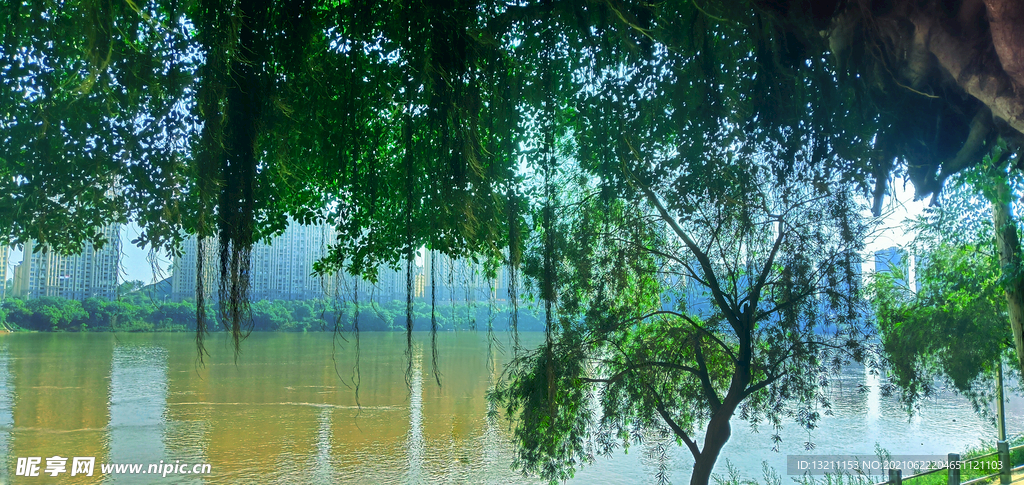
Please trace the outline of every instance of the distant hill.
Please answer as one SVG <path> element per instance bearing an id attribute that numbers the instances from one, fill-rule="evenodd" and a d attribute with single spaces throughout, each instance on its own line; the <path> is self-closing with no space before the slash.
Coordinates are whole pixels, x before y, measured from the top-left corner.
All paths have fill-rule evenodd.
<path id="1" fill-rule="evenodd" d="M 171 293 L 171 276 L 156 283 L 144 286 L 137 290 L 136 292 L 158 301 L 162 301 L 169 298 Z"/>

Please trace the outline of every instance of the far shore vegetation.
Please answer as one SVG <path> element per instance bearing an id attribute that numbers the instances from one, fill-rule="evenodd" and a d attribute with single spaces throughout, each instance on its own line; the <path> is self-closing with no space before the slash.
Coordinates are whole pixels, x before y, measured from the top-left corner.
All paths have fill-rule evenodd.
<path id="1" fill-rule="evenodd" d="M 67 332 L 194 332 L 196 328 L 196 306 L 193 300 L 174 302 L 149 294 L 138 281 L 121 284 L 119 300 L 90 298 L 80 302 L 58 297 L 43 297 L 31 299 L 8 298 L 0 302 L 0 325 L 10 331 Z M 360 331 L 390 331 L 405 330 L 406 301 L 362 301 L 357 304 L 349 300 L 321 300 L 270 301 L 266 300 L 251 302 L 250 309 L 254 331 L 304 332 L 309 331 L 352 331 L 357 317 Z M 439 330 L 506 330 L 510 310 L 503 302 L 485 302 L 437 304 L 436 318 Z M 543 323 L 527 308 L 519 308 L 518 329 L 522 331 L 542 331 Z M 414 306 L 414 326 L 428 330 L 431 318 L 429 303 Z M 215 305 L 207 305 L 207 316 L 210 331 L 222 331 L 224 327 Z"/>

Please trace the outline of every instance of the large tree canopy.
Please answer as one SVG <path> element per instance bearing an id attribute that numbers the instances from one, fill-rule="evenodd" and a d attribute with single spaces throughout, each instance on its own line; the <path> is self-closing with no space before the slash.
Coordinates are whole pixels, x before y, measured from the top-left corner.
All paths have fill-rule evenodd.
<path id="1" fill-rule="evenodd" d="M 865 2 L 843 1 L 658 2 L 555 0 L 534 3 L 476 2 L 236 2 L 95 0 L 60 2 L 8 2 L 3 9 L 4 223 L 16 243 L 32 238 L 64 249 L 91 237 L 99 223 L 132 217 L 146 228 L 143 241 L 165 246 L 184 232 L 212 234 L 214 226 L 245 247 L 250 218 L 256 237 L 279 230 L 287 213 L 302 221 L 329 216 L 348 229 L 348 252 L 377 257 L 425 241 L 424 231 L 383 231 L 367 237 L 361 229 L 405 225 L 444 228 L 431 237 L 447 248 L 473 247 L 483 238 L 505 244 L 508 230 L 489 226 L 507 215 L 524 105 L 537 105 L 541 70 L 550 70 L 569 84 L 557 94 L 564 100 L 585 88 L 590 72 L 570 70 L 580 54 L 607 68 L 662 57 L 665 48 L 693 61 L 688 69 L 639 78 L 671 106 L 699 104 L 710 112 L 741 93 L 764 101 L 744 120 L 768 127 L 789 117 L 801 117 L 819 133 L 859 130 L 873 149 L 871 160 L 847 170 L 860 181 L 876 176 L 881 191 L 894 163 L 904 161 L 922 196 L 938 191 L 944 178 L 978 161 L 985 141 L 997 133 L 1018 141 L 1024 126 L 1024 33 L 1019 32 L 1024 6 L 1011 0 Z M 760 74 L 740 93 L 721 93 L 715 80 L 740 69 Z M 548 29 L 570 56 L 541 63 L 539 30 Z M 857 100 L 849 112 L 836 108 L 845 95 Z M 686 122 L 700 124 L 717 118 L 698 114 Z M 119 188 L 114 197 L 106 190 L 116 182 Z"/>
<path id="2" fill-rule="evenodd" d="M 219 237 L 222 299 L 234 313 L 245 299 L 248 252 L 254 240 L 281 230 L 289 217 L 303 223 L 326 221 L 338 227 L 339 239 L 324 267 L 372 275 L 377 264 L 397 264 L 423 245 L 452 254 L 480 253 L 518 268 L 528 200 L 517 178 L 539 168 L 546 156 L 525 141 L 539 132 L 570 128 L 588 139 L 586 163 L 610 180 L 607 191 L 619 190 L 614 160 L 626 136 L 661 129 L 651 123 L 653 110 L 674 113 L 670 121 L 691 135 L 684 154 L 699 157 L 717 142 L 714 127 L 726 119 L 757 138 L 788 126 L 794 140 L 811 139 L 816 164 L 833 164 L 863 182 L 871 173 L 869 157 L 837 157 L 836 153 L 869 150 L 871 132 L 837 88 L 822 45 L 802 62 L 777 56 L 787 34 L 749 4 L 723 20 L 690 2 L 659 5 L 572 1 L 508 4 L 501 2 L 195 2 L 157 1 L 142 3 L 103 1 L 9 3 L 3 11 L 2 177 L 4 237 L 21 244 L 31 239 L 70 252 L 86 240 L 100 241 L 96 228 L 109 221 L 137 220 L 145 232 L 138 243 L 172 248 L 186 234 Z M 231 317 L 237 334 L 245 316 Z M 743 111 L 733 109 L 746 96 Z"/>
<path id="3" fill-rule="evenodd" d="M 576 468 L 624 443 L 638 442 L 652 430 L 662 430 L 687 447 L 695 462 L 691 483 L 706 484 L 731 431 L 730 419 L 736 414 L 753 424 L 766 423 L 778 430 L 785 415 L 810 429 L 830 406 L 826 388 L 830 375 L 852 360 L 872 360 L 857 273 L 865 230 L 849 187 L 810 166 L 807 159 L 770 142 L 749 146 L 739 140 L 742 131 L 723 128 L 717 134 L 733 141 L 720 151 L 723 177 L 732 183 L 698 190 L 688 180 L 696 169 L 666 149 L 622 161 L 625 172 L 632 177 L 634 195 L 603 201 L 599 187 L 559 176 L 559 185 L 574 189 L 547 205 L 541 245 L 549 247 L 526 266 L 549 290 L 558 319 L 549 321 L 547 345 L 522 355 L 508 367 L 508 386 L 500 385 L 493 395 L 512 420 L 519 447 L 516 465 L 550 480 L 568 479 Z M 669 174 L 653 182 L 639 174 L 650 166 Z"/>
<path id="4" fill-rule="evenodd" d="M 135 220 L 144 230 L 137 244 L 175 249 L 186 235 L 218 239 L 221 315 L 237 339 L 246 332 L 249 255 L 254 242 L 282 230 L 288 222 L 333 224 L 339 236 L 319 270 L 356 272 L 372 280 L 379 265 L 411 265 L 419 248 L 508 266 L 513 299 L 520 266 L 536 285 L 550 332 L 575 315 L 596 326 L 579 287 L 564 285 L 567 266 L 581 276 L 599 255 L 566 231 L 564 187 L 588 187 L 603 207 L 633 207 L 607 227 L 632 225 L 637 207 L 662 206 L 656 221 L 669 226 L 709 208 L 727 212 L 746 237 L 786 218 L 774 211 L 807 196 L 843 195 L 825 209 L 798 216 L 800 228 L 844 220 L 857 209 L 850 192 L 871 196 L 877 211 L 893 174 L 909 174 L 921 197 L 938 193 L 947 177 L 978 163 L 998 139 L 1016 152 L 1024 132 L 1024 35 L 1019 30 L 1024 6 L 1014 0 L 832 0 L 665 1 L 575 0 L 505 1 L 163 0 L 8 1 L 0 11 L 0 134 L 0 242 L 44 244 L 71 253 L 86 241 L 101 242 L 100 225 Z M 749 336 L 765 330 L 767 366 L 776 343 L 827 348 L 814 332 L 803 332 L 804 313 L 789 321 L 754 318 L 765 304 L 787 301 L 785 295 L 759 301 L 764 284 L 781 293 L 805 287 L 785 279 L 818 275 L 835 291 L 836 274 L 822 272 L 828 260 L 859 244 L 857 230 L 830 234 L 832 251 L 811 262 L 797 261 L 811 235 L 795 230 L 781 262 L 742 245 L 715 258 L 761 264 L 765 282 L 715 297 L 719 313 L 702 323 L 731 325 L 735 341 L 687 343 L 728 354 L 755 345 Z M 724 395 L 730 366 L 740 371 L 734 399 L 807 391 L 808 387 L 736 359 L 717 368 L 707 396 Z M 652 299 L 649 268 L 635 268 L 637 276 L 609 299 L 627 308 Z M 772 204 L 752 199 L 758 180 L 793 191 Z M 643 330 L 623 329 L 635 337 L 629 355 L 648 356 Z M 197 333 L 204 334 L 206 313 L 201 284 L 197 289 Z M 692 369 L 691 355 L 650 353 Z M 823 354 L 814 350 L 794 366 L 819 366 Z M 408 271 L 407 328 L 412 326 L 412 270 Z M 718 259 L 690 276 L 711 278 Z M 1006 284 L 1024 290 L 1024 276 Z M 1023 316 L 1010 322 L 1019 336 Z M 558 185 L 570 173 L 574 183 Z"/>
<path id="5" fill-rule="evenodd" d="M 860 106 L 879 121 L 876 143 L 878 184 L 877 197 L 882 197 L 886 172 L 903 163 L 920 197 L 938 193 L 947 177 L 980 162 L 997 136 L 1006 138 L 1016 149 L 1024 138 L 1024 35 L 1024 5 L 1014 0 L 974 0 L 952 1 L 907 0 L 883 2 L 865 0 L 754 2 L 795 37 L 781 51 L 799 60 L 807 55 L 805 45 L 826 41 L 838 74 L 860 97 Z"/>
<path id="6" fill-rule="evenodd" d="M 624 191 L 625 181 L 616 165 L 629 141 L 649 151 L 669 137 L 680 158 L 701 166 L 679 189 L 721 186 L 719 157 L 707 156 L 725 141 L 717 127 L 729 123 L 754 141 L 785 135 L 782 143 L 813 166 L 872 189 L 877 210 L 892 172 L 907 172 L 921 196 L 938 193 L 945 178 L 978 162 L 998 137 L 1016 151 L 1024 128 L 1024 36 L 1018 28 L 1024 7 L 1012 0 L 790 1 L 704 2 L 677 0 L 655 3 L 573 0 L 510 3 L 484 0 L 417 2 L 239 0 L 234 2 L 81 0 L 6 3 L 2 10 L 0 205 L 4 239 L 19 244 L 31 241 L 72 252 L 84 241 L 102 242 L 97 227 L 112 221 L 136 220 L 145 230 L 137 243 L 172 248 L 187 234 L 219 238 L 222 306 L 237 336 L 244 330 L 249 251 L 254 241 L 280 231 L 288 221 L 334 223 L 340 236 L 321 268 L 373 275 L 378 264 L 408 264 L 421 246 L 455 255 L 479 254 L 518 269 L 534 194 L 522 187 L 523 175 L 555 164 L 551 138 L 569 131 L 580 139 L 579 164 L 604 180 L 607 195 Z"/>

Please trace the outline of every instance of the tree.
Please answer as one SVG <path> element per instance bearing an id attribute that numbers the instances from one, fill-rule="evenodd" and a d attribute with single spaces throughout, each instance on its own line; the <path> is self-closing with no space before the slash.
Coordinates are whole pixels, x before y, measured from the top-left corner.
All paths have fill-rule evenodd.
<path id="1" fill-rule="evenodd" d="M 479 255 L 518 271 L 526 228 L 526 196 L 519 186 L 522 160 L 535 170 L 541 161 L 527 156 L 520 142 L 540 114 L 553 108 L 578 114 L 559 119 L 593 140 L 619 140 L 620 118 L 612 115 L 637 105 L 615 98 L 614 82 L 595 92 L 586 74 L 629 73 L 627 87 L 640 88 L 662 109 L 673 111 L 672 125 L 691 125 L 692 133 L 710 132 L 727 114 L 762 134 L 783 126 L 815 134 L 814 163 L 832 165 L 835 151 L 869 151 L 878 114 L 852 109 L 850 92 L 838 88 L 823 43 L 808 44 L 801 58 L 779 54 L 791 33 L 757 2 L 703 7 L 684 0 L 663 5 L 567 0 L 509 5 L 504 2 L 287 2 L 243 1 L 235 3 L 154 0 L 147 3 L 74 2 L 54 7 L 30 2 L 5 10 L 3 56 L 6 75 L 0 105 L 10 142 L 3 145 L 2 220 L 15 244 L 33 239 L 62 251 L 75 251 L 85 239 L 99 242 L 95 228 L 109 221 L 137 220 L 144 232 L 136 243 L 173 248 L 186 233 L 219 240 L 223 312 L 237 339 L 244 332 L 248 255 L 252 242 L 281 230 L 289 217 L 301 223 L 329 221 L 341 234 L 322 271 L 343 270 L 373 278 L 376 266 L 408 264 L 421 246 L 455 256 Z M 886 174 L 873 169 L 875 156 L 843 156 L 835 169 L 863 182 Z M 594 163 L 606 163 L 612 146 L 589 145 Z M 696 137 L 682 147 L 696 153 L 719 140 Z M 198 295 L 197 332 L 204 333 L 205 299 Z M 753 91 L 742 114 L 730 104 Z M 745 83 L 728 82 L 741 73 Z"/>
<path id="2" fill-rule="evenodd" d="M 983 193 L 991 204 L 996 246 L 998 253 L 1001 270 L 1000 281 L 1006 301 L 1012 338 L 1016 350 L 1019 370 L 1024 374 L 1024 270 L 1024 254 L 1021 246 L 1018 223 L 1014 218 L 1011 206 L 1016 198 L 1011 189 L 1008 175 L 1004 166 L 1011 154 L 997 147 L 989 161 L 987 173 L 993 186 L 983 189 Z"/>
<path id="3" fill-rule="evenodd" d="M 1024 18 L 1024 6 L 1013 0 L 967 0 L 947 2 L 924 0 L 903 0 L 881 3 L 864 0 L 809 2 L 802 0 L 771 1 L 755 0 L 750 4 L 788 35 L 789 42 L 773 47 L 777 54 L 795 64 L 826 45 L 843 84 L 857 93 L 862 109 L 878 115 L 875 205 L 876 212 L 887 185 L 888 172 L 903 165 L 919 196 L 938 195 L 946 178 L 980 163 L 997 138 L 1004 138 L 1016 151 L 1024 139 L 1024 37 L 1017 28 Z M 735 9 L 750 8 L 736 4 Z"/>
<path id="4" fill-rule="evenodd" d="M 831 165 L 833 150 L 863 151 L 832 168 L 866 185 L 873 181 L 877 207 L 896 160 L 907 159 L 922 195 L 937 191 L 943 177 L 975 162 L 977 150 L 998 135 L 1013 139 L 1015 95 L 1000 89 L 1015 78 L 1016 33 L 1002 27 L 1016 15 L 1012 3 L 966 1 L 952 8 L 932 9 L 927 2 L 905 0 L 884 11 L 867 2 L 781 2 L 641 3 L 571 0 L 517 4 L 483 1 L 441 3 L 266 1 L 219 2 L 154 0 L 146 3 L 71 2 L 57 5 L 17 2 L 3 11 L 3 127 L 9 139 L 0 150 L 4 237 L 22 244 L 32 239 L 70 253 L 84 241 L 103 242 L 96 228 L 111 221 L 137 220 L 144 232 L 137 242 L 173 250 L 185 233 L 218 239 L 222 312 L 237 340 L 245 330 L 249 249 L 256 240 L 281 231 L 289 217 L 301 223 L 329 221 L 341 234 L 322 271 L 345 270 L 373 278 L 378 265 L 408 265 L 421 245 L 451 255 L 478 253 L 518 271 L 525 231 L 525 197 L 518 185 L 520 159 L 540 167 L 519 148 L 523 129 L 556 101 L 579 116 L 561 118 L 594 140 L 617 140 L 621 121 L 608 113 L 636 107 L 615 97 L 613 89 L 594 92 L 586 73 L 622 72 L 674 114 L 670 122 L 710 133 L 728 111 L 758 132 L 806 126 L 819 142 L 812 152 L 815 163 Z M 987 84 L 971 70 L 945 63 L 942 29 L 952 19 L 976 40 L 991 31 L 995 56 L 982 48 Z M 696 136 L 683 146 L 696 153 L 719 141 Z M 205 297 L 197 295 L 197 333 L 205 332 Z M 757 92 L 741 115 L 729 104 Z M 589 146 L 597 161 L 614 147 Z M 991 101 L 970 85 L 996 91 Z M 879 45 L 878 54 L 857 49 L 859 45 Z M 407 301 L 407 328 L 412 324 L 411 296 Z M 742 73 L 746 83 L 722 83 Z M 1006 130 L 982 106 L 1008 122 Z M 931 75 L 939 68 L 952 76 Z"/>
<path id="5" fill-rule="evenodd" d="M 509 267 L 513 299 L 525 248 L 541 235 L 540 296 L 550 309 L 558 295 L 553 174 L 562 162 L 552 149 L 560 135 L 576 138 L 580 168 L 601 180 L 602 200 L 636 200 L 638 186 L 653 188 L 672 181 L 671 194 L 660 191 L 670 214 L 690 213 L 671 204 L 700 194 L 698 207 L 722 205 L 750 177 L 721 153 L 734 143 L 785 152 L 773 174 L 778 185 L 842 182 L 845 190 L 872 191 L 877 209 L 891 174 L 903 163 L 923 196 L 937 191 L 945 177 L 973 164 L 995 138 L 1014 145 L 1020 134 L 1019 34 L 1010 27 L 1019 9 L 1009 0 L 867 2 L 863 1 L 638 2 L 567 0 L 515 3 L 485 1 L 445 2 L 187 1 L 153 0 L 147 3 L 115 2 L 16 3 L 3 11 L 0 110 L 5 142 L 0 145 L 0 221 L 16 244 L 33 239 L 67 252 L 99 237 L 95 228 L 110 221 L 137 220 L 145 232 L 137 243 L 173 248 L 185 233 L 218 239 L 221 317 L 238 342 L 247 329 L 248 254 L 254 241 L 281 230 L 289 217 L 301 223 L 328 221 L 341 236 L 319 270 L 360 273 L 372 281 L 378 265 L 410 266 L 419 247 L 459 256 L 476 254 Z M 632 149 L 656 160 L 670 150 L 683 162 L 634 167 L 631 176 L 618 168 Z M 199 343 L 206 330 L 206 300 L 199 292 L 196 309 Z M 540 192 L 530 192 L 523 179 L 532 171 L 548 178 Z M 410 270 L 404 320 L 411 333 L 414 313 Z M 804 181 L 791 169 L 798 161 L 821 177 Z M 950 35 L 950 24 L 964 33 L 966 44 Z"/>
<path id="6" fill-rule="evenodd" d="M 162 302 L 149 313 L 149 321 L 155 326 L 162 322 L 170 322 L 174 325 L 179 325 L 183 328 L 192 329 L 195 323 L 195 305 L 190 302 Z"/>
<path id="7" fill-rule="evenodd" d="M 9 298 L 2 301 L 2 307 L 6 314 L 6 322 L 21 328 L 29 328 L 29 321 L 33 312 L 26 307 L 24 300 L 17 298 Z"/>
<path id="8" fill-rule="evenodd" d="M 1006 172 L 1017 173 L 1023 168 L 1019 154 L 1024 143 L 1024 36 L 1018 27 L 1024 20 L 1024 4 L 1013 0 L 970 0 L 951 2 L 905 0 L 881 4 L 869 1 L 817 2 L 811 9 L 801 0 L 782 2 L 753 2 L 778 19 L 777 24 L 802 40 L 790 53 L 798 57 L 805 55 L 804 46 L 826 41 L 836 62 L 837 72 L 846 85 L 854 89 L 864 108 L 879 114 L 875 172 L 875 210 L 877 214 L 886 189 L 888 171 L 904 171 L 913 183 L 919 198 L 931 195 L 935 204 L 947 178 L 980 164 L 994 151 L 1000 152 L 990 164 L 998 166 L 976 190 L 983 191 L 994 206 L 1001 263 L 1006 298 L 1020 369 L 1024 370 L 1024 283 L 1016 270 L 1022 261 L 1016 225 L 1009 207 L 1018 197 L 1007 189 Z"/>
<path id="9" fill-rule="evenodd" d="M 1017 223 L 1011 219 L 996 219 L 995 213 L 1013 213 L 1009 200 L 999 198 L 1020 185 L 1019 177 L 1007 178 L 1005 162 L 996 157 L 953 178 L 943 197 L 943 205 L 931 209 L 910 224 L 916 235 L 912 250 L 917 259 L 916 272 L 917 292 L 906 285 L 906 272 L 901 269 L 894 273 L 876 273 L 869 287 L 875 315 L 897 391 L 908 406 L 915 405 L 934 391 L 937 379 L 970 398 L 978 410 L 992 400 L 997 365 L 1014 354 L 1017 339 L 1008 289 L 1018 284 L 1012 276 L 1017 271 L 1005 268 L 1000 232 L 1015 234 Z"/>
<path id="10" fill-rule="evenodd" d="M 145 231 L 136 243 L 174 248 L 184 234 L 219 238 L 223 312 L 237 339 L 244 331 L 249 252 L 254 241 L 282 230 L 288 217 L 303 223 L 327 220 L 339 226 L 338 264 L 372 277 L 378 264 L 411 264 L 412 254 L 428 240 L 454 254 L 476 250 L 496 257 L 504 239 L 503 214 L 517 203 L 503 200 L 515 161 L 509 150 L 518 121 L 507 100 L 488 98 L 482 88 L 495 85 L 515 91 L 503 78 L 510 73 L 495 43 L 472 36 L 478 12 L 471 4 L 447 5 L 397 2 L 381 9 L 371 2 L 320 3 L 316 2 L 153 2 L 147 4 L 74 2 L 57 6 L 18 3 L 4 11 L 4 49 L 3 127 L 12 142 L 1 156 L 5 238 L 23 244 L 31 238 L 65 252 L 75 252 L 84 240 L 102 243 L 94 228 L 111 221 L 137 220 Z M 198 333 L 204 333 L 204 297 L 197 298 Z M 53 38 L 69 39 L 54 49 Z"/>
<path id="11" fill-rule="evenodd" d="M 101 298 L 93 297 L 85 299 L 82 303 L 82 307 L 89 314 L 88 323 L 88 328 L 94 330 L 99 330 L 110 329 L 114 321 L 110 306 L 108 301 Z"/>
<path id="12" fill-rule="evenodd" d="M 253 320 L 254 328 L 260 330 L 276 330 L 288 324 L 291 320 L 288 310 L 278 302 L 272 302 L 263 300 L 258 302 L 253 305 Z"/>
<path id="13" fill-rule="evenodd" d="M 942 243 L 919 255 L 928 259 L 925 267 L 918 266 L 917 279 L 923 283 L 918 293 L 899 283 L 907 273 L 876 273 L 869 287 L 881 338 L 893 382 L 887 391 L 899 393 L 902 401 L 911 409 L 933 393 L 938 381 L 968 397 L 978 410 L 983 410 L 993 397 L 996 368 L 1013 348 L 1004 294 L 998 284 L 999 269 L 989 241 L 978 241 L 978 245 Z"/>
<path id="14" fill-rule="evenodd" d="M 138 280 L 134 280 L 130 281 L 125 281 L 119 285 L 117 291 L 118 295 L 124 296 L 138 291 L 146 286 L 145 282 Z"/>
<path id="15" fill-rule="evenodd" d="M 672 148 L 647 139 L 653 151 L 626 151 L 620 165 L 624 178 L 631 181 L 634 197 L 601 198 L 603 181 L 573 173 L 545 176 L 545 183 L 574 188 L 537 209 L 535 223 L 544 229 L 528 252 L 525 271 L 535 279 L 540 296 L 555 295 L 548 310 L 549 339 L 538 351 L 521 354 L 508 371 L 508 381 L 492 395 L 513 421 L 519 448 L 516 466 L 551 480 L 564 480 L 596 453 L 608 453 L 619 440 L 627 446 L 648 430 L 668 429 L 696 460 L 690 483 L 707 484 L 720 451 L 731 435 L 730 419 L 737 413 L 755 425 L 765 421 L 778 429 L 783 416 L 794 416 L 801 425 L 813 428 L 820 414 L 830 409 L 822 384 L 845 363 L 872 357 L 865 343 L 871 332 L 862 317 L 858 269 L 865 229 L 848 185 L 809 164 L 807 159 L 770 140 L 742 139 L 743 129 L 725 125 L 714 134 L 737 141 L 717 150 L 717 179 L 695 168 L 705 160 L 680 158 Z M 703 192 L 691 189 L 703 182 Z"/>
<path id="16" fill-rule="evenodd" d="M 86 323 L 89 315 L 83 308 L 81 302 L 61 298 L 45 296 L 29 300 L 25 305 L 32 313 L 32 318 L 23 325 L 27 328 L 38 330 L 67 331 L 73 330 L 78 331 L 82 330 L 81 326 Z"/>

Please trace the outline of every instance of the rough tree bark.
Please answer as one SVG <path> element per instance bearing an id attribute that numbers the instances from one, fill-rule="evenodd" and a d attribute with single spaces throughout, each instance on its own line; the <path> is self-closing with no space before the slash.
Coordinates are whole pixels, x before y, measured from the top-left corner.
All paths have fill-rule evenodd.
<path id="1" fill-rule="evenodd" d="M 722 449 L 731 437 L 731 426 L 730 421 L 747 391 L 751 379 L 749 358 L 744 362 L 741 355 L 734 374 L 729 391 L 719 407 L 713 414 L 705 433 L 704 446 L 695 460 L 694 468 L 690 483 L 692 485 L 708 485 L 712 472 Z"/>
<path id="2" fill-rule="evenodd" d="M 1005 284 L 1005 289 L 1010 323 L 1019 364 L 1020 368 L 1024 372 L 1024 311 L 1024 278 L 1021 274 L 1021 266 L 1022 262 L 1020 241 L 1016 223 L 1011 212 L 1011 200 L 1012 194 L 1006 173 L 999 172 L 992 177 L 995 184 L 994 196 L 992 200 L 993 216 L 996 244 L 998 249 L 1000 264 L 1003 269 L 1004 277 L 1010 276 Z M 1010 275 L 1006 275 L 1006 271 L 1012 271 Z"/>
<path id="3" fill-rule="evenodd" d="M 1003 69 L 1015 84 L 1015 89 L 1018 95 L 1024 94 L 1024 3 L 1017 0 L 985 0 L 993 44 Z"/>
<path id="4" fill-rule="evenodd" d="M 914 41 L 933 54 L 942 68 L 946 70 L 962 89 L 989 107 L 994 115 L 1006 121 L 1009 126 L 1020 133 L 1024 133 L 1024 97 L 1015 86 L 1009 72 L 1002 70 L 1001 66 L 981 65 L 977 62 L 980 53 L 978 47 L 972 43 L 965 42 L 957 36 L 943 28 L 938 18 L 917 13 L 911 19 L 916 29 Z M 1024 48 L 1023 44 L 1012 44 L 1007 40 L 1002 47 L 1006 59 L 1019 59 Z M 1013 39 L 1008 34 L 1007 39 Z"/>
<path id="5" fill-rule="evenodd" d="M 716 462 L 722 449 L 731 436 L 731 430 L 730 419 L 734 413 L 735 405 L 730 410 L 723 407 L 714 416 L 709 423 L 705 436 L 704 448 L 696 459 L 691 477 L 690 485 L 707 485 L 709 481 Z"/>

